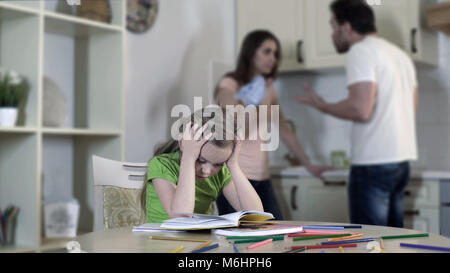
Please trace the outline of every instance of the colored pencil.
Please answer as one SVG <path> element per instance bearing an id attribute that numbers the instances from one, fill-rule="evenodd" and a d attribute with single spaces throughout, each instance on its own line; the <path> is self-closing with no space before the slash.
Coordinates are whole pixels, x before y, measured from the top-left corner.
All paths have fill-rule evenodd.
<path id="1" fill-rule="evenodd" d="M 275 235 L 271 236 L 227 236 L 226 239 L 229 240 L 236 240 L 251 239 L 260 240 L 273 239 L 274 241 L 279 240 L 284 240 L 284 235 Z"/>
<path id="2" fill-rule="evenodd" d="M 235 253 L 239 253 L 239 251 L 236 245 L 237 244 L 233 244 L 233 248 Z"/>
<path id="3" fill-rule="evenodd" d="M 381 238 L 385 240 L 394 239 L 414 238 L 419 237 L 427 237 L 430 235 L 427 233 L 423 233 L 421 234 L 415 234 L 401 235 L 385 236 L 381 236 Z"/>
<path id="4" fill-rule="evenodd" d="M 357 234 L 343 237 L 332 238 L 327 240 L 328 241 L 340 241 L 354 239 L 359 239 L 364 235 L 361 233 Z"/>
<path id="5" fill-rule="evenodd" d="M 357 247 L 357 244 L 343 244 L 339 245 L 315 245 L 297 246 L 292 246 L 291 249 L 296 249 L 306 247 L 306 249 L 319 249 L 336 248 L 342 247 L 344 248 Z"/>
<path id="6" fill-rule="evenodd" d="M 339 246 L 339 249 L 340 253 L 345 253 L 345 251 L 343 247 L 341 246 Z"/>
<path id="7" fill-rule="evenodd" d="M 297 253 L 302 252 L 306 250 L 306 247 L 302 247 L 304 248 L 290 249 L 290 250 L 283 252 L 286 253 Z"/>
<path id="8" fill-rule="evenodd" d="M 304 229 L 322 230 L 342 230 L 345 228 L 341 226 L 303 226 Z"/>
<path id="9" fill-rule="evenodd" d="M 320 230 L 304 229 L 304 233 L 314 234 L 314 235 L 318 234 L 322 235 L 333 234 L 357 234 L 357 232 L 340 232 L 336 231 Z"/>
<path id="10" fill-rule="evenodd" d="M 190 253 L 199 253 L 203 252 L 219 247 L 219 244 L 218 243 L 208 246 L 205 247 L 197 250 L 194 250 Z"/>
<path id="11" fill-rule="evenodd" d="M 340 226 L 332 225 L 315 225 L 312 227 L 337 227 L 347 229 L 360 229 L 363 227 L 360 225 L 344 225 Z M 308 226 L 303 226 L 304 228 Z"/>
<path id="12" fill-rule="evenodd" d="M 251 250 L 252 249 L 262 246 L 272 243 L 273 239 L 268 239 L 260 242 L 258 242 L 247 247 L 247 249 Z"/>
<path id="13" fill-rule="evenodd" d="M 199 245 L 199 246 L 194 249 L 195 250 L 197 250 L 205 247 L 210 245 L 212 242 L 213 241 L 209 240 L 205 242 Z"/>
<path id="14" fill-rule="evenodd" d="M 253 243 L 262 242 L 260 241 L 268 240 L 266 239 L 248 239 L 246 240 L 235 240 L 234 243 L 236 244 Z M 284 240 L 284 238 L 277 238 L 273 239 L 274 238 L 269 238 L 267 239 L 271 239 L 274 241 Z"/>
<path id="15" fill-rule="evenodd" d="M 150 239 L 161 240 L 181 241 L 196 242 L 206 242 L 210 240 L 204 239 L 186 238 L 180 237 L 176 237 L 158 236 L 149 236 Z"/>
<path id="16" fill-rule="evenodd" d="M 347 244 L 358 243 L 374 241 L 377 239 L 375 238 L 362 238 L 364 239 L 347 240 L 338 241 L 334 242 L 322 242 L 322 245 L 326 245 L 341 244 Z"/>
<path id="17" fill-rule="evenodd" d="M 400 247 L 418 248 L 422 249 L 431 250 L 441 251 L 450 252 L 450 248 L 434 246 L 427 245 L 411 244 L 404 243 L 400 243 Z"/>
<path id="18" fill-rule="evenodd" d="M 384 242 L 382 238 L 380 238 L 380 247 L 383 251 L 385 249 Z"/>
<path id="19" fill-rule="evenodd" d="M 182 251 L 183 251 L 184 247 L 185 246 L 181 245 L 180 246 L 170 251 L 170 253 L 178 253 Z"/>
<path id="20" fill-rule="evenodd" d="M 302 237 L 297 237 L 293 238 L 293 241 L 307 240 L 318 239 L 330 238 L 343 237 L 347 237 L 351 234 L 337 234 L 335 235 L 324 235 L 320 236 Z"/>

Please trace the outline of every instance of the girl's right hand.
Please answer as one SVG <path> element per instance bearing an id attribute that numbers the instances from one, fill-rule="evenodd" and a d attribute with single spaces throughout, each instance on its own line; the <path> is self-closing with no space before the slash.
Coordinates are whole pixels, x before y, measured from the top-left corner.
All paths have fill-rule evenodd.
<path id="1" fill-rule="evenodd" d="M 179 141 L 181 141 L 180 146 L 182 150 L 182 157 L 188 159 L 194 160 L 194 162 L 198 159 L 201 149 L 206 142 L 211 138 L 212 134 L 213 133 L 209 133 L 209 134 L 202 138 L 202 134 L 207 128 L 207 123 L 200 128 L 198 124 L 192 125 L 192 121 L 186 124 L 186 128 L 182 135 L 179 137 Z"/>

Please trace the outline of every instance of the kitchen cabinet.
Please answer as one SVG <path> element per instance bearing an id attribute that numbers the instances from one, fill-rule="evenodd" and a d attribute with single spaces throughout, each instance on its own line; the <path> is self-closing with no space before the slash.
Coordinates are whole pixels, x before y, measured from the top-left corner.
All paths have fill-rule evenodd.
<path id="1" fill-rule="evenodd" d="M 282 58 L 282 62 L 279 68 L 282 71 L 298 70 L 304 67 L 300 52 L 303 46 L 304 34 L 303 27 L 304 0 L 237 0 L 237 53 L 238 55 L 243 40 L 248 33 L 256 29 L 266 29 L 275 34 L 280 41 L 281 45 Z"/>
<path id="2" fill-rule="evenodd" d="M 280 72 L 307 70 L 313 70 L 345 66 L 345 55 L 336 53 L 332 40 L 332 29 L 330 23 L 331 12 L 329 6 L 333 0 L 237 0 L 237 36 L 236 53 L 238 54 L 242 41 L 246 34 L 255 29 L 267 29 L 271 31 L 279 38 L 282 49 L 282 62 L 280 66 Z M 384 0 L 378 5 L 372 5 L 376 16 L 378 34 L 397 45 L 404 50 L 418 63 L 433 65 L 438 65 L 438 37 L 436 32 L 426 27 L 425 18 L 425 6 L 435 3 L 435 0 Z"/>
<path id="3" fill-rule="evenodd" d="M 343 66 L 344 62 L 344 57 L 337 54 L 334 48 L 331 37 L 332 31 L 329 22 L 330 16 L 329 5 L 333 0 L 283 0 L 279 1 L 267 0 L 237 0 L 237 55 L 246 34 L 256 29 L 267 29 L 274 33 L 280 41 L 282 50 L 282 61 L 279 68 L 280 71 L 284 72 L 308 69 L 325 68 Z"/>
<path id="4" fill-rule="evenodd" d="M 438 42 L 438 36 L 437 32 L 431 29 L 426 26 L 425 7 L 435 4 L 438 1 L 432 0 L 385 0 L 379 5 L 373 5 L 377 23 L 377 28 L 379 35 L 394 43 L 409 54 L 415 62 L 430 65 L 438 65 L 439 61 Z"/>
<path id="5" fill-rule="evenodd" d="M 441 234 L 445 236 L 450 237 L 450 179 L 444 179 L 440 181 L 440 218 L 441 216 L 440 226 Z"/>
<path id="6" fill-rule="evenodd" d="M 323 182 L 314 178 L 301 178 L 297 176 L 285 176 L 273 179 L 273 184 L 275 192 L 283 214 L 286 220 L 307 221 L 336 222 L 347 223 L 349 221 L 346 180 Z"/>

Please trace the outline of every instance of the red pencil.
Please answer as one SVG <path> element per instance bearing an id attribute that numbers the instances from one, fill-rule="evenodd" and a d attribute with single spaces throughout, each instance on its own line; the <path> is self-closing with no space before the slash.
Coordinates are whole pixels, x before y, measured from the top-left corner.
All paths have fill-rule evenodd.
<path id="1" fill-rule="evenodd" d="M 332 248 L 337 248 L 342 247 L 344 248 L 357 247 L 357 244 L 337 244 L 335 245 L 315 245 L 297 246 L 292 246 L 291 249 L 293 250 L 306 247 L 306 249 L 315 249 Z"/>

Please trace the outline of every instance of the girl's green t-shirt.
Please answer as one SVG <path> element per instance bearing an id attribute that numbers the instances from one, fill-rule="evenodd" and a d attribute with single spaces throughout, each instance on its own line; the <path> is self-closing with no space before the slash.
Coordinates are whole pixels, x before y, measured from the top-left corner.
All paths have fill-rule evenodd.
<path id="1" fill-rule="evenodd" d="M 148 169 L 147 183 L 146 200 L 146 204 L 147 222 L 152 222 L 159 223 L 170 218 L 164 209 L 160 201 L 159 197 L 153 184 L 151 179 L 160 178 L 169 181 L 177 185 L 180 171 L 180 163 L 179 165 L 180 154 L 178 151 L 173 153 L 163 154 L 155 157 L 149 162 Z M 231 174 L 225 163 L 221 170 L 215 175 L 204 180 L 196 180 L 195 185 L 195 202 L 194 213 L 209 214 L 212 202 L 216 201 L 219 196 L 222 192 L 223 188 L 228 184 L 231 179 Z"/>

